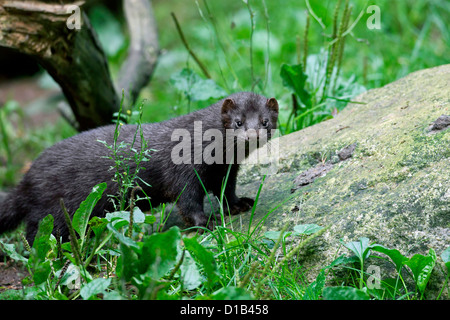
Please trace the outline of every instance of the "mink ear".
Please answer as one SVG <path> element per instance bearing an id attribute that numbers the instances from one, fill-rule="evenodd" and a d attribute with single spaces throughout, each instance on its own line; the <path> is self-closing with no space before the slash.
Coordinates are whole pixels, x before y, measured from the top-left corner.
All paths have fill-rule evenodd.
<path id="1" fill-rule="evenodd" d="M 231 98 L 226 98 L 228 99 L 225 99 L 222 105 L 222 109 L 221 110 L 222 114 L 225 114 L 232 110 L 234 110 L 236 108 L 236 104 L 235 103 Z"/>
<path id="2" fill-rule="evenodd" d="M 276 99 L 275 98 L 271 98 L 267 100 L 266 105 L 270 111 L 272 111 L 278 113 L 279 109 L 278 103 Z"/>

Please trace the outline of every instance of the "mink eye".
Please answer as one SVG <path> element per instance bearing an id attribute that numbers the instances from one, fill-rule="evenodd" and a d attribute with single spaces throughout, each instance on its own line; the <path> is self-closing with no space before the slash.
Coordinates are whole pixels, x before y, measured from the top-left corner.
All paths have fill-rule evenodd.
<path id="1" fill-rule="evenodd" d="M 268 119 L 264 119 L 262 123 L 263 126 L 265 127 L 269 126 L 268 125 L 269 120 Z"/>
<path id="2" fill-rule="evenodd" d="M 236 120 L 236 123 L 237 127 L 241 127 L 242 126 L 242 122 L 238 120 L 237 122 Z"/>

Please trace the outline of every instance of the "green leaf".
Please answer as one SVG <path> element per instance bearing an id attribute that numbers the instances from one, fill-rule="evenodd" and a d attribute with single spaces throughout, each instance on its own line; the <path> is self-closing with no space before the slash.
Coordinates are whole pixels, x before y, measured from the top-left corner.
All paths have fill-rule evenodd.
<path id="1" fill-rule="evenodd" d="M 389 249 L 381 245 L 375 244 L 371 246 L 372 251 L 373 250 L 382 253 L 390 257 L 396 266 L 397 273 L 398 271 L 399 273 L 402 267 L 409 259 L 401 254 L 398 250 L 394 249 Z"/>
<path id="2" fill-rule="evenodd" d="M 265 237 L 272 240 L 277 240 L 279 237 L 281 232 L 279 231 L 268 231 L 264 233 L 264 237 Z"/>
<path id="3" fill-rule="evenodd" d="M 104 293 L 111 283 L 111 278 L 103 279 L 105 278 L 97 278 L 88 283 L 81 288 L 80 293 L 81 297 L 85 300 L 89 299 L 95 295 L 102 293 Z"/>
<path id="4" fill-rule="evenodd" d="M 217 281 L 219 276 L 215 259 L 213 253 L 205 248 L 197 242 L 197 238 L 188 238 L 182 238 L 186 248 L 198 263 L 202 266 L 208 280 L 208 284 L 211 289 L 213 284 Z"/>
<path id="5" fill-rule="evenodd" d="M 183 261 L 180 267 L 181 273 L 181 278 L 183 282 L 183 288 L 186 290 L 193 290 L 200 286 L 202 282 L 202 277 L 196 263 L 195 262 L 188 251 L 186 251 Z"/>
<path id="6" fill-rule="evenodd" d="M 71 263 L 67 268 L 61 279 L 60 284 L 60 285 L 64 285 L 68 287 L 70 289 L 79 289 L 81 278 L 79 267 Z M 54 276 L 59 277 L 61 274 L 61 270 L 55 273 L 57 274 Z"/>
<path id="7" fill-rule="evenodd" d="M 359 241 L 351 242 L 349 242 L 345 244 L 343 243 L 344 246 L 350 250 L 357 256 L 361 263 L 367 258 L 370 253 L 369 239 L 364 237 L 361 237 Z M 342 239 L 341 242 L 342 244 Z"/>
<path id="8" fill-rule="evenodd" d="M 73 217 L 72 222 L 74 229 L 79 235 L 82 242 L 85 236 L 88 223 L 92 212 L 99 199 L 101 198 L 103 193 L 107 186 L 105 182 L 94 186 L 91 192 L 86 199 L 80 205 Z"/>
<path id="9" fill-rule="evenodd" d="M 118 258 L 116 269 L 116 273 L 119 279 L 124 279 L 125 281 L 129 281 L 135 276 L 139 276 L 140 254 L 140 250 L 139 246 L 134 247 L 132 246 L 128 246 L 121 242 L 120 247 L 120 254 Z"/>
<path id="10" fill-rule="evenodd" d="M 434 250 L 430 248 L 428 255 L 424 256 L 419 254 L 414 255 L 410 260 L 405 263 L 408 267 L 409 266 L 412 272 L 417 286 L 420 292 L 423 294 L 426 286 L 430 277 L 436 261 L 436 255 Z"/>
<path id="11" fill-rule="evenodd" d="M 301 224 L 303 225 L 298 225 L 294 226 L 294 231 L 295 231 L 300 234 L 310 235 L 324 228 L 320 226 L 315 224 Z"/>
<path id="12" fill-rule="evenodd" d="M 450 273 L 450 247 L 449 247 L 443 251 L 441 255 L 441 257 L 443 261 L 447 268 L 447 272 Z"/>
<path id="13" fill-rule="evenodd" d="M 395 278 L 390 278 L 382 279 L 381 284 L 382 289 L 387 297 L 391 299 L 395 299 L 395 296 L 400 294 L 399 288 L 401 288 L 401 282 L 399 278 Z"/>
<path id="14" fill-rule="evenodd" d="M 132 239 L 124 235 L 115 228 L 112 224 L 113 223 L 109 223 L 108 222 L 107 227 L 111 232 L 112 230 L 113 235 L 119 240 L 120 244 L 130 248 L 136 249 L 136 250 L 140 249 L 139 245 Z"/>
<path id="15" fill-rule="evenodd" d="M 33 269 L 33 277 L 32 277 L 35 284 L 36 285 L 38 285 L 46 281 L 47 281 L 48 278 L 51 272 L 51 264 L 50 260 L 46 260 L 35 264 L 35 265 Z"/>
<path id="16" fill-rule="evenodd" d="M 120 228 L 121 226 L 129 224 L 130 218 L 130 212 L 128 211 L 115 211 L 117 212 L 107 213 L 105 217 L 108 221 L 116 221 L 112 224 L 117 228 Z M 139 207 L 135 207 L 133 211 L 133 223 L 138 224 L 136 223 L 141 223 L 145 222 L 145 215 L 141 210 Z M 120 225 L 116 224 L 120 222 Z"/>
<path id="17" fill-rule="evenodd" d="M 272 240 L 277 241 L 279 239 L 281 232 L 282 231 L 268 231 L 264 233 L 264 237 L 265 237 Z M 284 237 L 288 236 L 285 233 Z"/>
<path id="18" fill-rule="evenodd" d="M 303 296 L 303 300 L 318 300 L 322 292 L 325 285 L 326 276 L 325 275 L 325 271 L 321 270 L 318 275 L 315 281 L 312 283 L 307 287 Z"/>
<path id="19" fill-rule="evenodd" d="M 51 247 L 49 240 L 51 233 L 53 229 L 53 223 L 54 219 L 52 215 L 48 215 L 39 223 L 39 227 L 32 246 L 32 252 L 28 261 L 29 266 L 32 267 L 37 264 L 41 261 L 45 259 L 47 254 Z"/>
<path id="20" fill-rule="evenodd" d="M 137 224 L 140 223 L 144 223 L 146 218 L 144 213 L 143 213 L 139 207 L 134 207 L 133 214 L 133 223 Z"/>
<path id="21" fill-rule="evenodd" d="M 358 262 L 360 260 L 355 256 L 347 257 L 346 258 L 345 253 L 337 258 L 326 267 L 324 268 L 326 269 L 331 268 L 338 265 L 352 263 Z"/>
<path id="22" fill-rule="evenodd" d="M 178 245 L 181 239 L 181 233 L 179 227 L 173 227 L 163 233 L 156 233 L 144 239 L 142 250 L 142 255 L 140 256 L 139 273 L 147 273 L 152 278 L 156 280 L 165 275 L 170 269 L 174 267 L 177 261 Z"/>
<path id="23" fill-rule="evenodd" d="M 202 101 L 207 100 L 211 98 L 217 99 L 223 97 L 227 95 L 226 91 L 216 84 L 213 80 L 209 79 L 203 79 L 191 69 L 185 68 L 180 72 L 173 74 L 170 79 L 170 81 L 177 89 L 185 94 L 190 100 L 195 101 Z"/>
<path id="24" fill-rule="evenodd" d="M 308 91 L 305 90 L 305 86 L 307 77 L 307 75 L 303 73 L 303 68 L 301 64 L 291 65 L 283 64 L 281 68 L 280 75 L 283 81 L 283 85 L 288 88 L 292 90 L 306 107 L 311 108 L 311 97 Z"/>
<path id="25" fill-rule="evenodd" d="M 347 287 L 343 286 L 345 287 L 326 287 L 323 291 L 323 299 L 326 300 L 369 300 L 370 298 L 364 291 L 351 287 Z"/>
<path id="26" fill-rule="evenodd" d="M 105 229 L 108 223 L 108 220 L 104 218 L 100 218 L 96 216 L 95 216 L 90 219 L 89 224 L 92 230 L 97 237 L 101 235 Z"/>
<path id="27" fill-rule="evenodd" d="M 147 224 L 151 224 L 150 225 L 155 223 L 156 221 L 156 217 L 152 214 L 147 214 L 149 215 L 145 215 L 145 220 L 143 221 Z"/>
<path id="28" fill-rule="evenodd" d="M 16 252 L 14 244 L 7 244 L 0 240 L 0 247 L 1 251 L 5 253 L 11 258 L 16 261 L 21 261 L 26 263 L 29 260 Z"/>

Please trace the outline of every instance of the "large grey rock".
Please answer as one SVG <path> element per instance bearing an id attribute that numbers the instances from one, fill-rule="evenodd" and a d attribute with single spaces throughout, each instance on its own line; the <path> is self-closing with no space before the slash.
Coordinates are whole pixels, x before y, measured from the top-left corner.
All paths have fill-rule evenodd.
<path id="1" fill-rule="evenodd" d="M 281 230 L 288 223 L 290 228 L 298 224 L 316 224 L 330 227 L 324 234 L 316 239 L 298 255 L 310 281 L 314 280 L 319 270 L 328 265 L 342 253 L 350 253 L 339 242 L 357 241 L 362 237 L 391 249 L 396 249 L 409 258 L 418 253 L 426 256 L 430 248 L 436 251 L 439 263 L 443 265 L 439 255 L 450 245 L 450 130 L 448 118 L 450 114 L 450 64 L 416 72 L 382 88 L 370 90 L 353 99 L 356 103 L 351 103 L 335 118 L 277 139 L 279 150 L 275 170 L 265 178 L 253 218 L 249 212 L 233 217 L 235 230 L 247 230 L 251 219 L 253 228 L 264 219 L 260 232 Z M 237 192 L 239 196 L 255 197 L 268 166 L 247 164 L 241 166 Z M 442 288 L 445 276 L 442 271 L 447 268 L 436 265 L 427 288 L 427 298 L 434 298 Z M 384 263 L 380 274 L 383 280 L 392 276 L 393 267 L 389 269 Z M 173 224 L 182 225 L 174 210 L 167 227 Z M 448 298 L 448 293 L 445 289 L 441 297 Z M 205 210 L 210 206 L 205 199 Z"/>
<path id="2" fill-rule="evenodd" d="M 348 251 L 338 244 L 341 238 L 344 242 L 357 241 L 361 236 L 389 248 L 397 249 L 404 255 L 410 257 L 417 253 L 426 255 L 431 247 L 438 256 L 450 245 L 450 130 L 448 118 L 450 114 L 450 64 L 439 67 L 418 71 L 384 87 L 367 91 L 353 100 L 359 102 L 350 104 L 333 119 L 279 138 L 279 152 L 277 173 L 266 176 L 253 220 L 254 226 L 273 208 L 278 207 L 267 217 L 262 231 L 279 230 L 287 223 L 291 225 L 313 223 L 323 226 L 331 225 L 330 229 L 301 255 L 301 263 L 310 269 L 310 280 L 314 278 L 320 268 L 326 266 L 339 255 Z M 242 166 L 238 195 L 255 196 L 262 179 L 262 169 L 257 165 Z M 433 296 L 441 289 L 445 278 L 440 267 L 436 266 L 428 287 L 429 297 Z M 238 224 L 248 224 L 250 216 L 249 212 L 238 219 Z M 387 277 L 388 270 L 381 270 L 381 277 Z M 449 298 L 446 289 L 443 296 Z"/>

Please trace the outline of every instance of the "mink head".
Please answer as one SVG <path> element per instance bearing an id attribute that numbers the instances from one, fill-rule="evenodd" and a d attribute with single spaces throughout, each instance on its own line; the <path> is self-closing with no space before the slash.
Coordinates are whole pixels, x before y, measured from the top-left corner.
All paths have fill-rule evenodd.
<path id="1" fill-rule="evenodd" d="M 279 108 L 277 100 L 274 97 L 269 99 L 261 95 L 245 92 L 233 95 L 223 101 L 221 112 L 222 116 L 222 121 L 225 129 L 232 129 L 240 131 L 239 137 L 246 140 L 266 136 L 270 139 L 272 129 L 276 129 Z"/>

